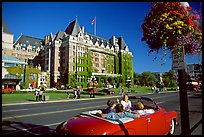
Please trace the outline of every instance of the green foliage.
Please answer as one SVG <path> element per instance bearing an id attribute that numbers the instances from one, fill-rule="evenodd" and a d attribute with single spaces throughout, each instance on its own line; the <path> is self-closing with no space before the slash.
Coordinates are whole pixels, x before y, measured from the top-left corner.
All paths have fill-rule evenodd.
<path id="1" fill-rule="evenodd" d="M 19 65 L 17 66 L 6 67 L 7 70 L 9 74 L 14 75 L 15 75 L 19 78 L 21 74 L 25 73 L 24 72 L 24 68 L 23 68 Z"/>
<path id="2" fill-rule="evenodd" d="M 167 72 L 164 73 L 162 79 L 163 77 L 163 82 L 165 87 L 176 87 L 176 82 L 174 74 L 174 72 L 170 70 L 171 71 Z"/>
<path id="3" fill-rule="evenodd" d="M 132 56 L 131 55 L 122 53 L 120 56 L 121 56 L 122 61 L 121 65 L 122 75 L 121 79 L 122 77 L 122 83 L 126 84 L 126 80 L 128 79 L 128 76 L 131 80 L 133 77 L 133 71 Z M 134 83 L 133 81 L 132 83 Z"/>
<path id="4" fill-rule="evenodd" d="M 35 68 L 31 68 L 28 66 L 26 66 L 25 71 L 25 83 L 21 83 L 21 87 L 23 88 L 27 88 L 29 87 L 29 83 L 36 82 L 37 82 L 37 79 L 30 79 L 29 75 L 36 74 L 40 74 L 41 72 L 39 69 Z M 23 74 L 24 74 L 24 68 L 23 68 L 19 65 L 17 66 L 6 67 L 7 70 L 9 74 L 14 75 L 18 76 L 16 77 L 19 78 L 20 78 L 20 75 Z"/>
<path id="5" fill-rule="evenodd" d="M 142 81 L 140 82 L 144 85 L 147 86 L 151 86 L 155 85 L 158 80 L 157 79 L 151 72 L 143 72 L 141 76 Z"/>
<path id="6" fill-rule="evenodd" d="M 136 85 L 140 85 L 140 79 L 141 75 L 137 73 L 134 72 L 133 76 L 134 78 L 134 82 Z"/>

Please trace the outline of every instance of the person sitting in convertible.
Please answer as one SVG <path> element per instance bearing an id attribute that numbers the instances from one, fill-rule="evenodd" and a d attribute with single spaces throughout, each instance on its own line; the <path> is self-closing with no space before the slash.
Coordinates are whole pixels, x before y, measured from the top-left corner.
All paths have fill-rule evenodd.
<path id="1" fill-rule="evenodd" d="M 122 104 L 118 104 L 115 106 L 116 112 L 117 113 L 112 112 L 107 114 L 98 114 L 99 117 L 100 115 L 100 117 L 114 120 L 118 120 L 118 119 L 126 117 L 135 118 L 135 119 L 140 117 L 140 114 L 137 114 L 125 111 L 123 108 L 123 105 Z"/>
<path id="2" fill-rule="evenodd" d="M 153 109 L 144 109 L 144 104 L 140 101 L 138 101 L 137 106 L 136 104 L 133 112 L 134 113 L 139 113 L 140 115 L 144 115 L 151 114 L 155 112 Z"/>
<path id="3" fill-rule="evenodd" d="M 116 113 L 115 106 L 117 105 L 113 102 L 115 101 L 108 100 L 107 103 L 108 106 L 105 110 L 105 114 L 113 112 Z"/>

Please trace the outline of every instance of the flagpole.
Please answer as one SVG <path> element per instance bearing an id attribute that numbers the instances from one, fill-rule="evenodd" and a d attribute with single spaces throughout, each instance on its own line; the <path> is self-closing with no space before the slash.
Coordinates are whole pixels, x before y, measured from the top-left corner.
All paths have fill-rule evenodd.
<path id="1" fill-rule="evenodd" d="M 94 27 L 94 35 L 96 35 L 96 22 L 95 20 Z M 96 17 L 95 18 L 96 20 Z"/>

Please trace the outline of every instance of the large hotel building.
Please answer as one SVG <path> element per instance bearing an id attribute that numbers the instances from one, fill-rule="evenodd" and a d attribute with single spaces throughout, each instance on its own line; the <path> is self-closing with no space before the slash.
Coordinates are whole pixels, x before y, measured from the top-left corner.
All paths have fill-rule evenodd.
<path id="1" fill-rule="evenodd" d="M 64 32 L 59 32 L 55 34 L 51 34 L 45 37 L 44 48 L 40 51 L 39 55 L 34 60 L 35 65 L 39 65 L 35 63 L 40 63 L 42 70 L 50 73 L 50 86 L 54 86 L 55 84 L 59 82 L 65 85 L 75 85 L 85 87 L 87 86 L 87 82 L 92 81 L 94 76 L 99 86 L 105 86 L 111 84 L 111 85 L 120 86 L 118 85 L 125 86 L 129 81 L 129 85 L 133 79 L 133 56 L 125 42 L 122 37 L 115 38 L 117 37 L 113 36 L 108 40 L 104 38 L 85 32 L 84 26 L 80 27 L 77 20 L 77 19 L 70 23 Z"/>

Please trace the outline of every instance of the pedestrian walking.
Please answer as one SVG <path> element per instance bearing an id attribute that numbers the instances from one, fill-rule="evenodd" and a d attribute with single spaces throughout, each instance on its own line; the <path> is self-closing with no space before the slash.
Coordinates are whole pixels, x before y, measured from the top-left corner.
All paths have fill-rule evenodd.
<path id="1" fill-rule="evenodd" d="M 74 99 L 77 99 L 78 95 L 77 94 L 77 90 L 78 89 L 74 88 Z"/>
<path id="2" fill-rule="evenodd" d="M 80 99 L 80 89 L 78 87 L 77 92 L 77 98 Z"/>
<path id="3" fill-rule="evenodd" d="M 36 88 L 35 93 L 35 100 L 38 101 L 39 93 Z"/>
<path id="4" fill-rule="evenodd" d="M 42 87 L 39 92 L 39 101 L 43 102 L 42 101 L 43 92 L 44 88 Z"/>

